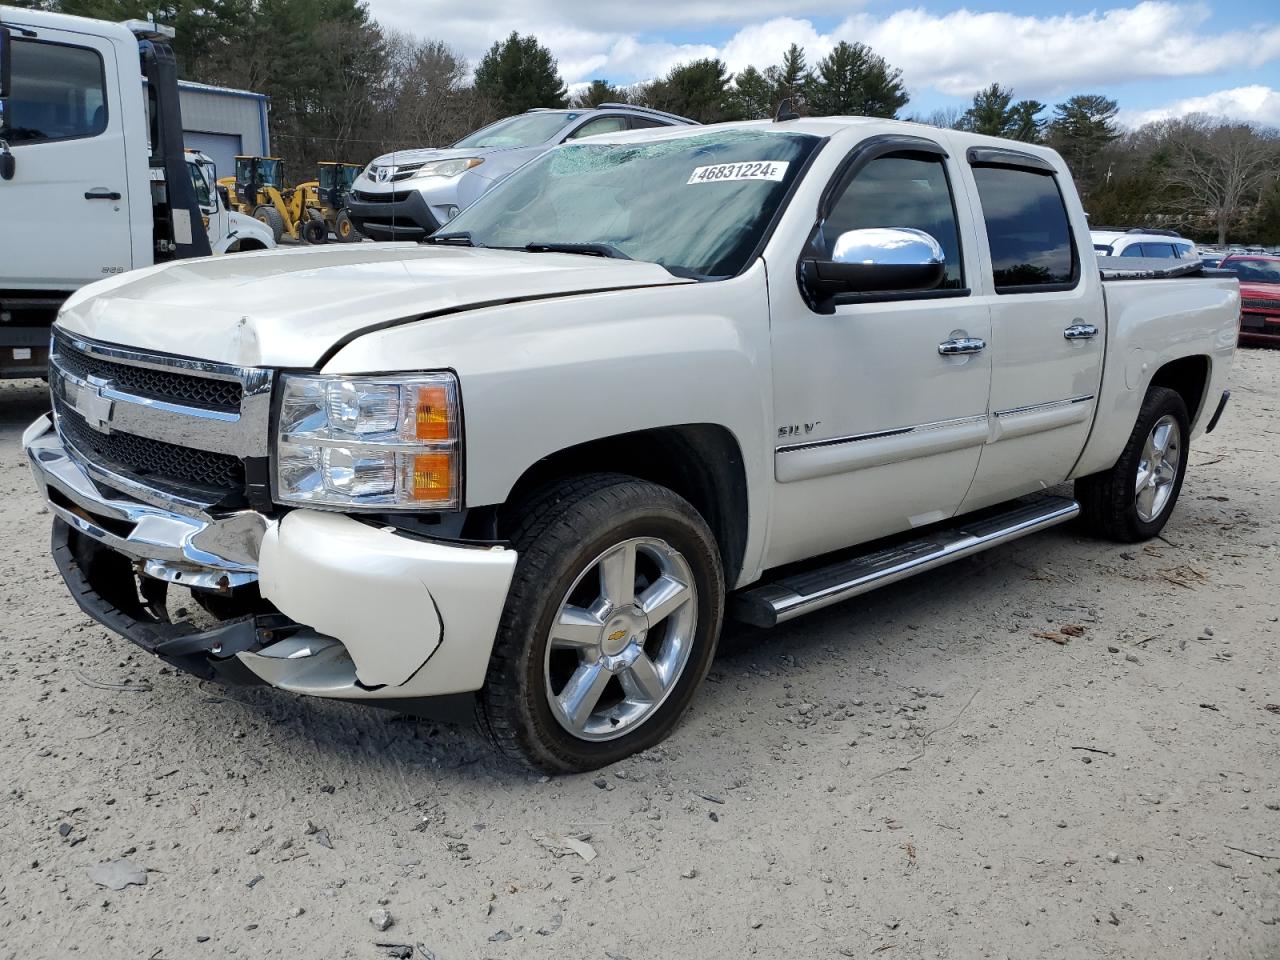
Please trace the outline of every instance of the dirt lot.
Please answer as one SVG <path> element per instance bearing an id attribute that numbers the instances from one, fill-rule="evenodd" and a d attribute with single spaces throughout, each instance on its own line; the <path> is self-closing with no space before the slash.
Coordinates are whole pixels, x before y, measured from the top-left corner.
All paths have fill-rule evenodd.
<path id="1" fill-rule="evenodd" d="M 0 384 L 0 763 L 0 958 L 387 957 L 488 958 L 927 957 L 1275 958 L 1280 955 L 1280 712 L 1280 627 L 1280 352 L 1246 351 L 1237 359 L 1233 404 L 1218 433 L 1197 443 L 1181 504 L 1163 539 L 1135 548 L 1092 542 L 1067 526 L 767 634 L 733 629 L 691 715 L 665 747 L 596 776 L 549 780 L 516 772 L 493 759 L 476 733 L 255 689 L 225 689 L 175 674 L 78 613 L 47 558 L 47 523 L 17 445 L 21 429 L 44 405 L 39 384 Z M 94 885 L 87 868 L 123 856 L 147 871 L 145 885 L 113 891 Z M 1085 630 L 1062 644 L 1041 635 L 1072 624 Z M 585 837 L 590 861 L 560 842 Z M 393 921 L 383 933 L 369 919 L 381 907 Z"/>

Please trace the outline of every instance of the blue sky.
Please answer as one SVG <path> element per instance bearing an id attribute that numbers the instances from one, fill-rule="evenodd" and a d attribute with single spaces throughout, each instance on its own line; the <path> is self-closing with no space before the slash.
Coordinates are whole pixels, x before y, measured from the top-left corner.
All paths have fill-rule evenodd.
<path id="1" fill-rule="evenodd" d="M 868 0 L 647 0 L 643 3 L 596 0 L 491 0 L 473 5 L 437 0 L 369 0 L 374 15 L 386 26 L 445 41 L 474 63 L 492 41 L 513 30 L 535 33 L 556 55 L 566 81 L 574 85 L 599 77 L 621 85 L 651 78 L 678 62 L 718 55 L 735 70 L 750 62 L 762 67 L 776 61 L 792 39 L 806 47 L 813 63 L 838 40 L 862 40 L 902 69 L 913 99 L 905 111 L 926 114 L 934 109 L 965 105 L 977 88 L 995 81 L 1050 104 L 1073 93 L 1098 92 L 1118 99 L 1128 124 L 1195 111 L 1218 113 L 1280 126 L 1280 0 L 1136 0 L 1093 3 L 1038 0 L 983 0 L 967 3 L 930 0 L 907 4 Z"/>

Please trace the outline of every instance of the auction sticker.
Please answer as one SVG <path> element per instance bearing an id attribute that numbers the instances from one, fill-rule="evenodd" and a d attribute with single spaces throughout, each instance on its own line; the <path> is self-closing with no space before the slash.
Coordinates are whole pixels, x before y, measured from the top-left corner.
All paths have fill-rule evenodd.
<path id="1" fill-rule="evenodd" d="M 790 163 L 786 161 L 750 161 L 696 167 L 686 184 L 752 180 L 782 181 Z"/>

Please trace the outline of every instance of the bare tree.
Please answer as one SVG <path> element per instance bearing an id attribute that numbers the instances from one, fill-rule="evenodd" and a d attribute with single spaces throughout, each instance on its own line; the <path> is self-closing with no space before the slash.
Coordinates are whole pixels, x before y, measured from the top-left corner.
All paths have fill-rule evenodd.
<path id="1" fill-rule="evenodd" d="M 468 63 L 445 43 L 434 40 L 420 40 L 405 33 L 392 33 L 388 39 L 388 83 L 385 102 L 381 105 L 383 148 L 411 148 L 448 145 L 496 118 L 496 111 L 467 83 Z"/>
<path id="2" fill-rule="evenodd" d="M 955 105 L 942 108 L 936 109 L 927 114 L 912 114 L 906 117 L 906 121 L 948 129 L 958 129 L 965 111 Z"/>
<path id="3" fill-rule="evenodd" d="M 1217 231 L 1218 243 L 1225 245 L 1229 229 L 1238 223 L 1249 207 L 1258 200 L 1263 188 L 1274 176 L 1278 152 L 1275 132 L 1220 118 L 1194 115 L 1161 123 L 1159 133 L 1168 157 L 1165 180 L 1182 194 L 1189 213 L 1210 217 Z"/>

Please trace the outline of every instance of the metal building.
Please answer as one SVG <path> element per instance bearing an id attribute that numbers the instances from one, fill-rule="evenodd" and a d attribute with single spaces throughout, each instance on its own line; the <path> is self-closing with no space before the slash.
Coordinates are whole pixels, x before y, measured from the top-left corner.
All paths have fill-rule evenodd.
<path id="1" fill-rule="evenodd" d="M 215 161 L 219 177 L 234 175 L 234 158 L 238 155 L 270 156 L 268 121 L 269 98 L 264 94 L 185 81 L 180 81 L 179 90 L 185 146 L 205 152 Z"/>

